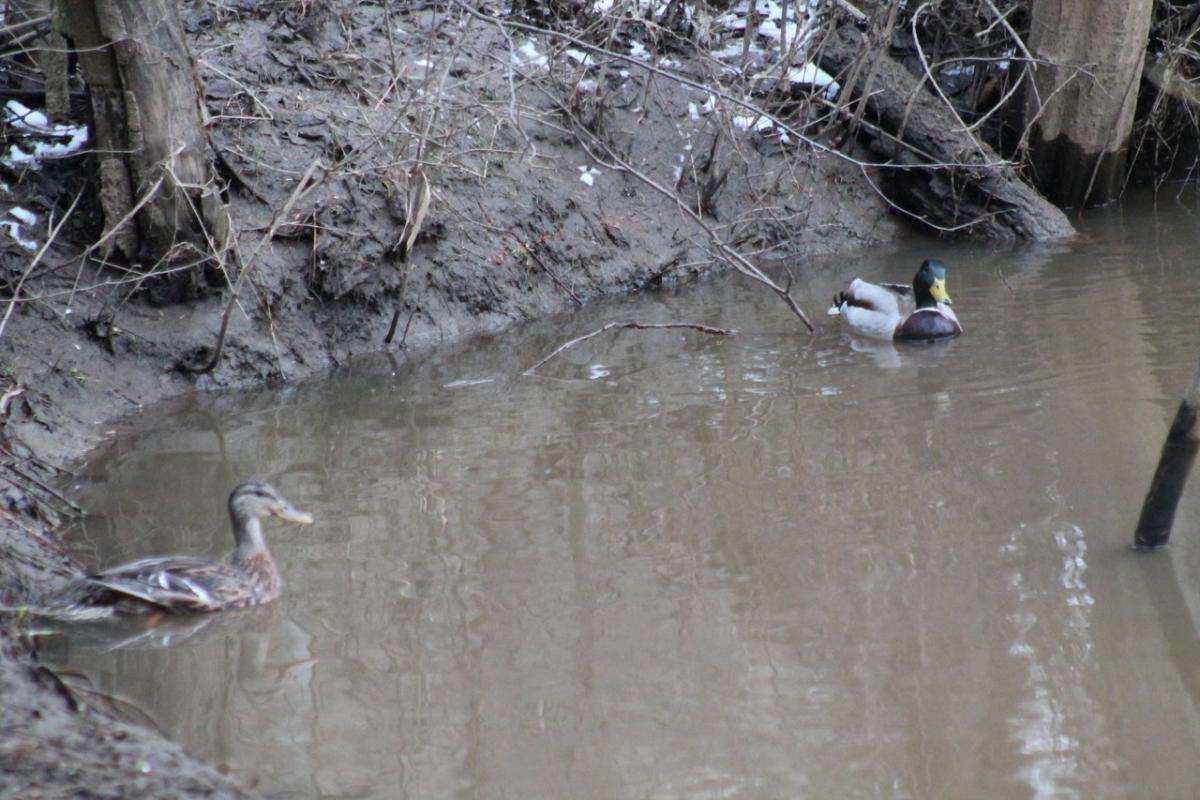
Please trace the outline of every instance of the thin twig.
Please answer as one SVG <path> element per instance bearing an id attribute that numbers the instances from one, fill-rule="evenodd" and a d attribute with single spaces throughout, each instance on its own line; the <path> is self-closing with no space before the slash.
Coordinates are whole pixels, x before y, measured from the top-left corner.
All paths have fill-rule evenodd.
<path id="1" fill-rule="evenodd" d="M 887 194 L 875 181 L 867 170 L 863 169 L 862 174 L 866 182 L 884 203 L 899 213 L 922 223 L 935 230 L 946 233 L 955 233 L 968 230 L 977 225 L 988 220 L 1008 213 L 1008 209 L 1000 209 L 977 216 L 965 222 L 950 226 L 940 225 L 923 215 L 902 206 L 890 198 Z"/>
<path id="2" fill-rule="evenodd" d="M 57 237 L 59 232 L 71 215 L 83 194 L 83 189 L 75 197 L 65 214 L 52 229 L 46 241 L 39 249 L 30 262 L 29 266 L 24 270 L 13 291 L 3 317 L 0 321 L 0 339 L 2 339 L 4 331 L 20 298 L 20 294 L 22 287 L 25 282 Z"/>
<path id="3" fill-rule="evenodd" d="M 865 161 L 818 141 L 752 102 L 710 85 L 644 62 L 633 56 L 601 47 L 567 33 L 488 15 L 460 1 L 456 4 L 467 14 L 500 27 L 536 33 L 568 42 L 573 46 L 587 52 L 617 60 L 646 72 L 666 77 L 680 85 L 705 92 L 711 96 L 770 120 L 777 128 L 819 152 L 860 167 L 877 167 L 881 169 L 911 169 L 911 165 L 898 166 L 890 161 Z M 972 168 L 1006 168 L 1008 164 L 971 164 Z M 962 163 L 942 165 L 948 168 L 962 168 Z"/>
<path id="4" fill-rule="evenodd" d="M 275 117 L 271 110 L 257 95 L 250 87 L 233 75 L 215 64 L 200 57 L 196 59 L 198 63 L 218 74 L 221 77 L 231 82 L 250 98 L 253 104 L 261 110 L 263 116 L 249 116 L 239 117 L 240 119 L 273 121 Z M 206 108 L 202 102 L 200 108 Z"/>
<path id="5" fill-rule="evenodd" d="M 274 216 L 271 225 L 258 242 L 247 261 L 243 264 L 237 279 L 230 289 L 231 295 L 226 305 L 212 358 L 206 364 L 196 365 L 181 361 L 179 366 L 186 371 L 195 374 L 204 374 L 213 370 L 219 362 L 222 355 L 229 323 L 242 283 L 251 272 L 264 245 L 273 238 L 278 228 L 283 225 L 297 202 L 321 182 L 310 180 L 322 163 L 319 157 L 311 163 L 285 203 Z"/>
<path id="6" fill-rule="evenodd" d="M 983 0 L 997 18 L 997 22 L 1002 25 L 1007 30 L 1017 46 L 1028 60 L 1034 63 L 1034 69 L 1036 69 L 1036 60 L 1025 44 L 1023 40 L 1008 20 L 1008 16 L 1017 6 L 1002 13 L 991 0 Z"/>
<path id="7" fill-rule="evenodd" d="M 569 348 L 616 328 L 624 328 L 640 330 L 653 329 L 693 329 L 707 334 L 724 336 L 735 334 L 733 330 L 692 323 L 640 323 L 633 321 L 620 322 L 616 321 L 610 321 L 600 328 L 589 333 L 570 340 L 562 344 L 542 359 L 524 371 L 522 375 L 531 375 L 540 367 Z"/>
<path id="8" fill-rule="evenodd" d="M 0 419 L 8 417 L 11 401 L 23 393 L 25 389 L 19 384 L 0 395 Z"/>
<path id="9" fill-rule="evenodd" d="M 952 101 L 947 97 L 937 80 L 932 73 L 929 62 L 921 45 L 918 29 L 918 22 L 920 17 L 927 9 L 931 2 L 926 1 L 914 11 L 911 23 L 913 44 L 926 77 L 935 92 L 955 119 L 960 129 L 967 133 L 979 154 L 987 160 L 986 150 L 960 116 Z"/>
<path id="10" fill-rule="evenodd" d="M 861 23 L 865 22 L 869 19 L 868 15 L 846 0 L 837 0 L 836 4 L 853 17 L 855 21 Z"/>
<path id="11" fill-rule="evenodd" d="M 728 263 L 738 272 L 762 284 L 775 293 L 800 320 L 811 334 L 815 332 L 814 326 L 787 289 L 779 285 L 722 238 L 705 220 L 701 214 L 683 201 L 679 194 L 662 185 L 621 158 L 609 144 L 581 125 L 572 111 L 558 98 L 547 92 L 548 98 L 559 104 L 561 112 L 574 122 L 580 143 L 596 161 L 612 169 L 624 172 L 670 200 L 703 231 Z M 596 149 L 603 150 L 603 157 L 597 153 Z"/>
<path id="12" fill-rule="evenodd" d="M 570 287 L 566 286 L 553 269 L 549 267 L 532 246 L 529 245 L 514 234 L 512 234 L 525 253 L 531 257 L 551 279 L 559 289 L 567 294 L 577 305 L 582 306 L 583 301 Z"/>
<path id="13" fill-rule="evenodd" d="M 34 476 L 29 474 L 22 470 L 15 464 L 11 463 L 5 465 L 10 472 L 38 488 L 68 506 L 69 511 L 65 512 L 59 509 L 55 509 L 61 513 L 68 514 L 73 513 L 78 514 L 82 512 L 82 507 Z"/>

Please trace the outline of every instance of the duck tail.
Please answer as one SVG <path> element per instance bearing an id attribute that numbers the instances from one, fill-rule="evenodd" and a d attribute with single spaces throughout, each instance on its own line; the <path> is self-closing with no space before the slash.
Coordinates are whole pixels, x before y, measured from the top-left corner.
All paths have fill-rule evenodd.
<path id="1" fill-rule="evenodd" d="M 835 294 L 833 300 L 833 304 L 828 310 L 828 315 L 833 316 L 841 315 L 841 308 L 849 298 L 846 292 L 842 291 Z"/>

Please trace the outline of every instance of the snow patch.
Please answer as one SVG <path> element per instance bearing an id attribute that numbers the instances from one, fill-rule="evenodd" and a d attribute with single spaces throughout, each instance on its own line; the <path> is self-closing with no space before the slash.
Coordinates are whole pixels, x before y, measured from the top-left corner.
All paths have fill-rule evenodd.
<path id="1" fill-rule="evenodd" d="M 17 219 L 0 219 L 0 229 L 6 233 L 21 247 L 27 251 L 34 252 L 38 249 L 39 245 L 37 241 L 25 238 L 22 234 L 22 227 L 34 225 L 38 219 L 37 215 L 22 207 L 17 206 L 9 209 L 8 214 Z"/>
<path id="2" fill-rule="evenodd" d="M 811 62 L 797 68 L 793 67 L 788 72 L 787 78 L 791 83 L 811 86 L 824 89 L 823 95 L 828 99 L 833 99 L 840 90 L 840 86 L 832 76 Z"/>
<path id="3" fill-rule="evenodd" d="M 733 124 L 739 129 L 744 131 L 749 130 L 759 132 L 771 129 L 775 123 L 768 117 L 760 114 L 747 114 L 745 115 L 735 115 L 732 120 Z"/>
<path id="4" fill-rule="evenodd" d="M 517 66 L 532 66 L 544 68 L 548 66 L 548 58 L 538 50 L 536 43 L 531 40 L 525 40 L 512 54 L 512 63 Z"/>
<path id="5" fill-rule="evenodd" d="M 592 54 L 576 48 L 567 48 L 562 52 L 566 57 L 574 61 L 581 66 L 586 67 L 594 66 L 594 60 Z"/>
<path id="6" fill-rule="evenodd" d="M 16 218 L 23 224 L 28 225 L 32 225 L 36 223 L 38 219 L 37 215 L 20 206 L 10 208 L 8 213 Z"/>
<path id="7" fill-rule="evenodd" d="M 42 112 L 32 110 L 18 101 L 9 99 L 3 110 L 6 124 L 27 134 L 29 139 L 44 136 L 43 140 L 29 141 L 21 143 L 32 148 L 29 152 L 19 144 L 10 145 L 7 155 L 2 160 L 7 166 L 26 166 L 37 170 L 45 159 L 61 158 L 81 150 L 88 140 L 87 126 L 52 124 Z"/>

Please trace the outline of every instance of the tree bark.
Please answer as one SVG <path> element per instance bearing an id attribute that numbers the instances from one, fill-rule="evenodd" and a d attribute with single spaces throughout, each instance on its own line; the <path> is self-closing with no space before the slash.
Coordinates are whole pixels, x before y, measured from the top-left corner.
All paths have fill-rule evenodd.
<path id="1" fill-rule="evenodd" d="M 92 143 L 97 154 L 101 205 L 105 220 L 107 248 L 117 250 L 146 269 L 186 261 L 198 262 L 225 246 L 228 235 L 226 217 L 210 171 L 199 80 L 185 40 L 176 2 L 169 0 L 58 0 L 59 16 L 78 56 L 80 71 L 89 89 L 93 112 Z M 194 282 L 195 270 L 171 283 L 184 290 Z"/>
<path id="2" fill-rule="evenodd" d="M 1062 212 L 1021 179 L 1015 168 L 968 131 L 945 103 L 880 48 L 869 49 L 866 38 L 854 28 L 843 26 L 825 41 L 819 55 L 819 65 L 842 83 L 850 72 L 860 70 L 863 56 L 880 61 L 869 70 L 870 82 L 858 93 L 863 99 L 867 116 L 875 125 L 862 130 L 876 151 L 888 157 L 897 167 L 881 172 L 890 201 L 934 228 L 996 238 L 1051 239 L 1071 236 L 1075 230 Z M 838 98 L 844 106 L 852 98 Z"/>
<path id="3" fill-rule="evenodd" d="M 1177 507 L 1191 469 L 1200 450 L 1200 428 L 1197 424 L 1197 417 L 1200 410 L 1200 368 L 1198 368 L 1180 405 L 1163 446 L 1160 459 L 1144 502 L 1135 534 L 1135 546 L 1139 549 L 1156 549 L 1168 543 Z"/>
<path id="4" fill-rule="evenodd" d="M 1032 88 L 1026 93 L 1025 118 L 1030 130 L 1029 159 L 1038 188 L 1061 207 L 1078 208 L 1106 203 L 1118 197 L 1124 184 L 1126 152 L 1133 125 L 1135 108 L 1152 16 L 1153 0 L 1033 0 L 1028 45 L 1037 60 Z"/>

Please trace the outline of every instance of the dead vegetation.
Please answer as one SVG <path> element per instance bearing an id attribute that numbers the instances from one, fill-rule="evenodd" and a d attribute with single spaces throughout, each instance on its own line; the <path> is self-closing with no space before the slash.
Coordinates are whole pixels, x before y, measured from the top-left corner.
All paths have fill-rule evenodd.
<path id="1" fill-rule="evenodd" d="M 1200 161 L 1200 92 L 1196 85 L 1200 78 L 1200 10 L 1193 4 L 1157 3 L 1151 33 L 1151 54 L 1144 71 L 1144 80 L 1156 90 L 1142 94 L 1134 137 L 1133 149 L 1136 155 L 1131 177 L 1154 182 L 1157 187 L 1170 180 L 1190 182 L 1195 178 Z"/>
<path id="2" fill-rule="evenodd" d="M 840 221 L 813 218 L 813 158 L 838 158 L 870 177 L 892 165 L 855 154 L 852 135 L 866 124 L 863 108 L 835 99 L 813 60 L 838 26 L 863 22 L 843 6 L 794 2 L 784 9 L 792 23 L 774 39 L 765 33 L 775 21 L 698 4 L 670 3 L 647 11 L 637 3 L 617 3 L 604 15 L 581 3 L 517 5 L 512 15 L 487 15 L 466 3 L 420 6 L 329 1 L 309 3 L 200 4 L 186 17 L 194 54 L 205 85 L 217 184 L 196 190 L 225 196 L 233 237 L 210 241 L 205 253 L 182 241 L 154 265 L 126 263 L 109 252 L 135 214 L 113 221 L 82 250 L 49 246 L 47 264 L 29 263 L 13 282 L 9 311 L 21 304 L 49 304 L 58 315 L 83 304 L 91 326 L 110 344 L 123 307 L 135 298 L 159 304 L 221 291 L 277 338 L 276 325 L 298 280 L 309 300 L 326 307 L 357 303 L 388 319 L 376 342 L 392 343 L 403 321 L 432 317 L 438 300 L 465 303 L 480 315 L 504 306 L 503 296 L 528 285 L 529 270 L 546 276 L 561 295 L 577 305 L 598 289 L 567 251 L 551 217 L 526 232 L 504 220 L 507 211 L 490 202 L 500 178 L 521 164 L 525 176 L 567 172 L 543 141 L 583 142 L 594 163 L 575 166 L 629 171 L 690 222 L 693 251 L 649 270 L 657 282 L 685 264 L 692 271 L 722 260 L 751 275 L 764 258 L 795 257 L 810 234 Z M 679 114 L 663 101 L 688 96 L 692 113 L 678 148 L 638 154 L 638 128 L 651 111 Z M 181 364 L 213 369 L 219 359 L 229 313 L 221 313 L 211 342 L 194 341 L 177 356 Z M 305 258 L 303 275 L 244 263 L 244 253 L 257 252 L 265 232 L 277 259 Z M 276 219 L 271 199 L 291 195 L 309 164 L 318 164 L 319 178 L 284 219 Z M 452 274 L 462 258 L 483 259 L 498 268 L 467 288 Z M 588 226 L 618 240 L 625 225 L 593 219 Z M 415 292 L 409 280 L 416 261 L 435 264 Z M 150 184 L 139 196 L 147 204 L 161 184 Z M 731 177 L 750 190 L 732 197 Z M 37 65 L 37 50 L 14 59 Z M 787 288 L 771 280 L 771 290 L 790 298 Z M 54 211 L 73 209 L 61 198 L 54 198 Z M 286 358 L 276 356 L 278 374 L 287 374 Z M 37 40 L 13 29 L 26 47 Z M 849 70 L 851 83 L 864 68 L 858 63 Z M 83 173 L 78 160 L 60 167 Z"/>
<path id="3" fill-rule="evenodd" d="M 1028 77 L 1037 64 L 1025 45 L 1026 3 L 1012 0 L 950 0 L 909 4 L 795 1 L 764 5 L 673 1 L 651 4 L 621 0 L 599 10 L 592 3 L 522 0 L 500 15 L 463 1 L 418 5 L 387 2 L 233 3 L 214 0 L 188 9 L 185 21 L 205 88 L 215 181 L 196 192 L 224 197 L 231 238 L 179 243 L 152 265 L 114 257 L 112 246 L 162 184 L 144 186 L 134 210 L 98 231 L 95 209 L 80 200 L 88 173 L 80 156 L 54 165 L 49 172 L 72 175 L 69 197 L 43 171 L 5 169 L 20 194 L 42 195 L 39 211 L 49 223 L 32 261 L 13 251 L 1 337 L 16 307 L 39 307 L 60 318 L 84 305 L 88 326 L 112 348 L 122 308 L 135 299 L 158 304 L 219 292 L 273 332 L 299 282 L 308 300 L 328 308 L 354 302 L 385 321 L 374 342 L 390 345 L 414 320 L 435 318 L 439 301 L 465 303 L 478 315 L 495 311 L 537 271 L 574 305 L 600 289 L 561 245 L 550 218 L 524 232 L 489 200 L 501 179 L 570 172 L 544 142 L 580 144 L 589 162 L 572 167 L 627 173 L 676 209 L 692 251 L 648 270 L 653 281 L 720 261 L 761 281 L 761 262 L 796 256 L 821 227 L 837 227 L 837 219 L 813 219 L 813 160 L 837 159 L 861 176 L 888 207 L 936 231 L 1050 237 L 1070 227 L 1021 180 L 1030 124 L 1021 104 L 1042 102 Z M 1147 73 L 1164 90 L 1148 94 L 1137 149 L 1157 178 L 1194 171 L 1196 118 L 1185 81 L 1192 68 L 1197 22 L 1187 9 L 1163 3 L 1153 32 L 1164 65 Z M 20 17 L 6 29 L 9 96 L 38 96 L 53 34 L 47 15 Z M 680 126 L 680 147 L 639 153 L 640 124 L 651 113 L 679 114 L 665 98 L 688 98 L 689 124 Z M 194 341 L 177 356 L 180 364 L 216 368 L 224 338 L 215 329 L 213 342 Z M 281 260 L 305 259 L 302 273 L 257 267 L 242 260 L 263 239 Z M 285 219 L 276 219 L 271 203 L 292 193 L 311 163 L 320 174 Z M 452 273 L 461 259 L 484 259 L 498 268 L 467 288 Z M 592 219 L 590 227 L 619 241 L 623 225 Z M 768 288 L 788 300 L 791 289 L 769 278 Z M 81 88 L 66 89 L 77 112 Z M 287 374 L 286 358 L 277 355 L 277 372 Z M 423 286 L 409 283 L 424 265 Z M 8 137 L 30 135 L 9 124 Z M 211 328 L 228 325 L 224 311 Z"/>

